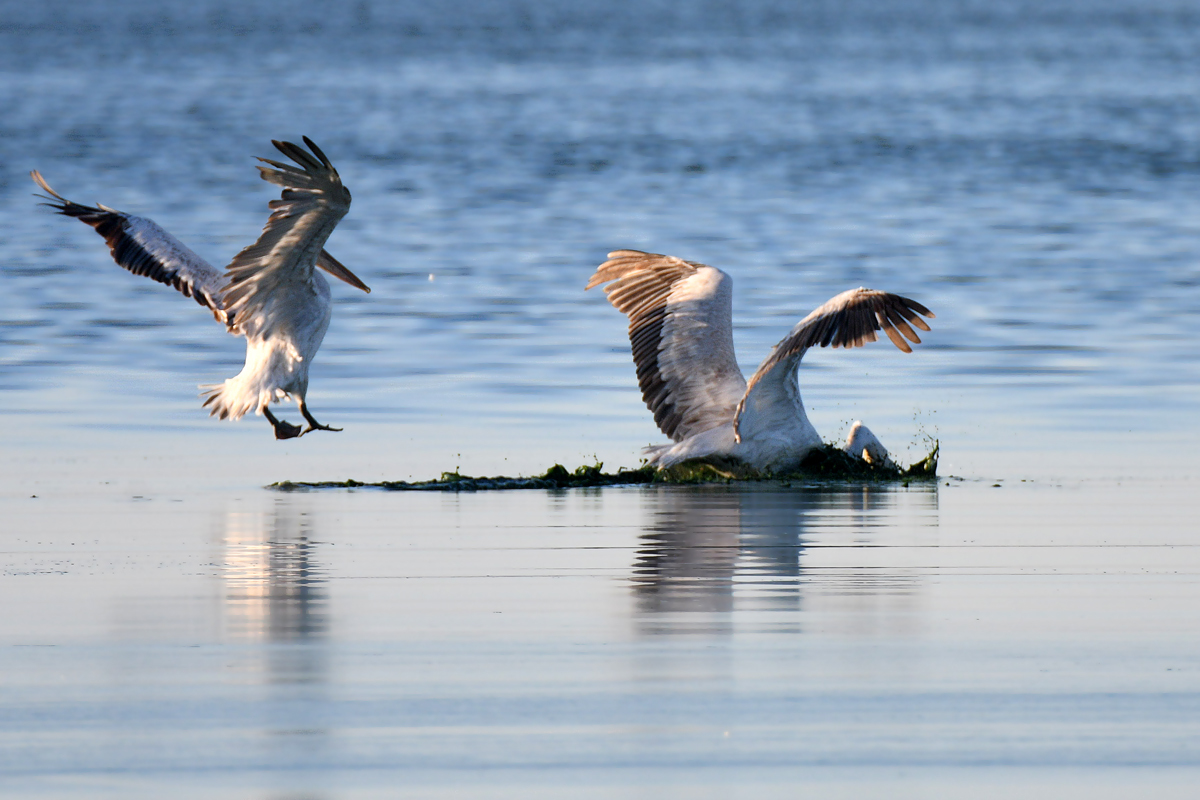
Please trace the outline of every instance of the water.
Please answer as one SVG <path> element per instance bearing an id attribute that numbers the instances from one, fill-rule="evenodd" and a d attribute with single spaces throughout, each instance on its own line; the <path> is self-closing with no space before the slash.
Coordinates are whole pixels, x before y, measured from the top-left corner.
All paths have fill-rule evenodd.
<path id="1" fill-rule="evenodd" d="M 700 489 L 631 489 L 449 495 L 404 493 L 240 494 L 208 499 L 92 497 L 85 525 L 72 505 L 5 501 L 5 516 L 21 533 L 10 537 L 0 600 L 15 613 L 5 621 L 4 716 L 0 724 L 2 786 L 15 796 L 324 798 L 404 796 L 636 796 L 789 797 L 802 785 L 821 796 L 922 797 L 955 794 L 1120 797 L 1152 788 L 1163 797 L 1190 797 L 1197 773 L 1197 547 L 1190 527 L 1194 487 L 1129 488 L 1114 484 L 1077 488 L 965 485 L 950 489 L 845 488 L 780 493 Z"/>
<path id="2" fill-rule="evenodd" d="M 279 798 L 374 797 L 401 783 L 423 796 L 629 791 L 786 794 L 802 781 L 831 796 L 913 796 L 996 787 L 1054 798 L 1085 784 L 1091 798 L 1195 783 L 1195 486 L 1197 351 L 1191 338 L 1200 300 L 1200 20 L 1188 2 L 1003 3 L 317 3 L 296 7 L 207 3 L 0 4 L 0 456 L 6 603 L 2 774 L 21 796 L 160 796 L 164 793 Z M 947 480 L 935 487 L 753 494 L 649 489 L 466 497 L 342 493 L 280 496 L 257 488 L 276 480 L 427 479 L 454 467 L 471 474 L 533 474 L 556 462 L 635 466 L 641 446 L 662 440 L 637 394 L 621 316 L 583 284 L 608 251 L 629 246 L 719 265 L 735 279 L 735 344 L 747 373 L 800 317 L 838 291 L 861 284 L 913 296 L 937 312 L 933 333 L 908 357 L 887 346 L 810 354 L 801 372 L 804 398 L 817 429 L 833 440 L 860 417 L 901 457 L 918 458 L 938 438 Z M 206 418 L 193 388 L 237 373 L 243 348 L 198 307 L 112 266 L 96 234 L 35 206 L 27 171 L 37 167 L 65 196 L 150 216 L 217 264 L 258 234 L 272 191 L 251 168 L 271 139 L 309 135 L 331 156 L 355 199 L 328 248 L 374 288 L 369 297 L 336 285 L 333 323 L 311 373 L 315 416 L 346 431 L 276 443 L 260 418 L 225 425 Z"/>

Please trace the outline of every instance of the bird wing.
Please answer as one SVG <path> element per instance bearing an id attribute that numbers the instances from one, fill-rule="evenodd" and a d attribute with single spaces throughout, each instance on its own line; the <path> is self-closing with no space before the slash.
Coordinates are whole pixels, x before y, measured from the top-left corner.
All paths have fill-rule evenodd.
<path id="1" fill-rule="evenodd" d="M 909 324 L 928 332 L 930 327 L 919 315 L 934 318 L 934 314 L 921 304 L 906 297 L 860 287 L 837 295 L 805 317 L 774 349 L 758 368 L 748 383 L 745 395 L 738 403 L 735 418 L 735 434 L 747 403 L 761 386 L 794 369 L 808 349 L 815 346 L 858 347 L 877 340 L 877 331 L 883 330 L 896 347 L 907 354 L 913 350 L 908 342 L 920 343 L 920 339 Z"/>
<path id="2" fill-rule="evenodd" d="M 307 283 L 323 251 L 324 243 L 350 207 L 351 199 L 337 172 L 322 151 L 308 137 L 303 138 L 311 153 L 293 143 L 272 141 L 276 148 L 300 167 L 260 158 L 268 167 L 258 167 L 264 180 L 283 187 L 282 197 L 269 203 L 272 212 L 258 240 L 237 255 L 226 270 L 228 284 L 224 294 L 225 307 L 233 319 L 232 325 L 241 327 L 260 314 L 281 285 Z"/>
<path id="3" fill-rule="evenodd" d="M 52 189 L 39 172 L 35 170 L 30 174 L 38 186 L 48 194 L 46 205 L 66 216 L 76 218 L 89 225 L 105 238 L 115 262 L 131 272 L 174 287 L 187 297 L 192 297 L 200 304 L 209 308 L 219 321 L 226 321 L 220 293 L 226 279 L 221 271 L 211 265 L 150 219 L 126 214 L 104 206 L 90 207 L 67 200 Z"/>
<path id="4" fill-rule="evenodd" d="M 709 266 L 669 256 L 633 250 L 619 250 L 608 254 L 608 260 L 599 266 L 586 288 L 608 283 L 604 290 L 613 306 L 629 317 L 629 337 L 643 398 L 661 431 L 676 442 L 731 421 L 737 402 L 747 386 L 737 364 L 732 339 L 732 280 L 724 272 Z"/>

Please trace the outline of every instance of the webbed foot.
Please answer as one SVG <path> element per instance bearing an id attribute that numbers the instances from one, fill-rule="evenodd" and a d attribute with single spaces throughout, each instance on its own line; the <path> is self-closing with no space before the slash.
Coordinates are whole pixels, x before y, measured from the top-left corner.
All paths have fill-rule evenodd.
<path id="1" fill-rule="evenodd" d="M 283 440 L 297 438 L 305 432 L 298 426 L 282 420 L 277 419 L 270 411 L 268 407 L 264 405 L 261 410 L 274 429 L 275 437 L 278 440 Z"/>
<path id="2" fill-rule="evenodd" d="M 304 429 L 303 433 L 307 433 L 316 430 L 339 432 L 344 429 L 321 424 L 309 413 L 305 404 L 301 401 L 299 408 L 303 416 L 308 423 L 308 427 Z"/>

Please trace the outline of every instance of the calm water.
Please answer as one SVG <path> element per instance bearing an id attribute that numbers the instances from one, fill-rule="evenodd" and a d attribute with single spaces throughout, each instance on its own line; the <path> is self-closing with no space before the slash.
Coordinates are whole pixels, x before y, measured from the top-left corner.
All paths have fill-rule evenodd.
<path id="1" fill-rule="evenodd" d="M 1197 452 L 1195 323 L 1200 306 L 1200 13 L 1188 2 L 592 2 L 312 3 L 284 11 L 264 2 L 0 3 L 0 513 L 4 555 L 2 779 L 24 796 L 240 796 L 270 800 L 472 793 L 561 796 L 562 788 L 721 797 L 788 793 L 804 780 L 833 796 L 933 796 L 944 790 L 1127 796 L 1134 788 L 1181 792 L 1196 779 Z M 859 417 L 904 458 L 940 439 L 946 480 L 936 487 L 756 493 L 643 490 L 466 497 L 264 493 L 278 479 L 423 479 L 456 467 L 473 474 L 532 474 L 555 462 L 635 466 L 641 446 L 661 440 L 637 393 L 621 316 L 583 284 L 607 251 L 623 246 L 665 252 L 723 267 L 735 279 L 735 340 L 747 373 L 800 317 L 835 293 L 860 284 L 913 296 L 937 312 L 933 334 L 909 357 L 885 345 L 809 356 L 801 382 L 815 425 L 832 440 Z M 38 168 L 65 196 L 150 216 L 216 264 L 225 262 L 260 231 L 273 190 L 257 178 L 252 157 L 306 133 L 330 155 L 356 200 L 328 247 L 374 288 L 369 297 L 336 285 L 334 322 L 314 366 L 309 400 L 317 417 L 346 431 L 278 443 L 260 418 L 225 425 L 206 418 L 194 387 L 236 374 L 244 348 L 198 307 L 114 267 L 95 233 L 35 206 L 27 170 Z"/>
<path id="2" fill-rule="evenodd" d="M 365 493 L 138 498 L 98 493 L 81 509 L 31 499 L 2 501 L 10 533 L 0 596 L 5 608 L 0 784 L 12 796 L 307 798 L 417 797 L 794 797 L 799 788 L 832 797 L 1064 797 L 1193 796 L 1199 769 L 1200 552 L 1192 529 L 1194 485 L 1131 488 L 1113 484 L 1067 488 L 966 486 L 773 492 L 678 489 L 436 495 Z"/>

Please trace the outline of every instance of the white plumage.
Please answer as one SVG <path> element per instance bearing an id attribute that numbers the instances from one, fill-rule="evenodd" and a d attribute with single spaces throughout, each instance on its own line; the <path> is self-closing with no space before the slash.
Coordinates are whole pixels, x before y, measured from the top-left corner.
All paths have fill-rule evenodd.
<path id="1" fill-rule="evenodd" d="M 717 268 L 664 255 L 619 249 L 597 268 L 586 289 L 603 284 L 610 303 L 630 319 L 629 335 L 640 388 L 658 426 L 673 442 L 646 448 L 648 462 L 663 468 L 695 458 L 731 455 L 762 471 L 779 471 L 796 466 L 822 441 L 803 410 L 796 373 L 805 352 L 812 346 L 856 347 L 875 340 L 880 329 L 903 352 L 912 352 L 907 341 L 921 342 L 911 326 L 931 330 L 919 315 L 935 317 L 924 305 L 897 295 L 861 288 L 841 293 L 810 313 L 776 346 L 747 383 L 737 363 L 732 340 L 732 279 Z M 874 462 L 890 461 L 885 448 L 861 422 L 855 422 L 845 446 L 852 455 Z"/>
<path id="2" fill-rule="evenodd" d="M 264 180 L 283 187 L 281 199 L 270 202 L 272 213 L 258 240 L 238 254 L 224 272 L 215 268 L 152 221 L 103 206 L 91 207 L 71 202 L 55 192 L 36 170 L 30 173 L 37 184 L 50 195 L 48 204 L 64 215 L 82 220 L 106 239 L 115 262 L 130 271 L 170 285 L 209 309 L 232 333 L 247 338 L 246 364 L 238 375 L 219 384 L 204 386 L 205 405 L 220 419 L 239 419 L 250 411 L 267 416 L 278 439 L 293 438 L 313 430 L 341 430 L 317 423 L 305 404 L 309 367 L 321 344 L 332 314 L 329 283 L 315 270 L 316 266 L 363 291 L 371 291 L 364 283 L 323 249 L 326 241 L 351 204 L 350 194 L 324 153 L 305 136 L 310 153 L 294 143 L 273 141 L 276 148 L 300 167 L 260 158 L 268 167 L 258 167 Z M 294 398 L 308 426 L 304 428 L 277 419 L 268 408 L 271 403 Z"/>

